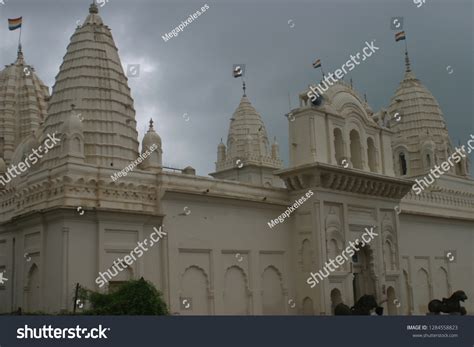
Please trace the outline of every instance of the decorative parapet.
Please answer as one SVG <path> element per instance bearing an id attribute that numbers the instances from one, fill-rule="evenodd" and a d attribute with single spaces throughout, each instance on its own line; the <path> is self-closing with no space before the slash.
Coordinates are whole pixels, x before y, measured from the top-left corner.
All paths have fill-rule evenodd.
<path id="1" fill-rule="evenodd" d="M 433 187 L 428 191 L 424 191 L 418 195 L 412 190 L 404 197 L 404 201 L 421 201 L 427 203 L 442 205 L 446 205 L 458 207 L 462 207 L 470 209 L 474 209 L 474 194 L 469 192 L 443 188 L 437 187 Z"/>
<path id="2" fill-rule="evenodd" d="M 238 181 L 228 180 L 219 180 L 201 176 L 193 176 L 176 173 L 167 172 L 163 172 L 160 178 L 162 191 L 172 193 L 180 193 L 198 196 L 205 196 L 217 198 L 227 198 L 237 200 L 259 202 L 269 204 L 275 204 L 285 206 L 289 203 L 288 191 L 283 188 L 257 186 Z"/>
<path id="3" fill-rule="evenodd" d="M 129 173 L 128 177 L 124 177 L 114 183 L 109 176 L 116 171 L 108 169 L 89 167 L 72 164 L 58 168 L 56 172 L 45 170 L 39 171 L 25 177 L 19 178 L 16 184 L 0 191 L 0 222 L 8 221 L 17 216 L 46 209 L 67 207 L 76 208 L 97 208 L 145 212 L 146 213 L 159 213 L 159 188 L 157 184 L 156 174 L 138 171 Z"/>
<path id="4" fill-rule="evenodd" d="M 411 190 L 413 182 L 410 180 L 386 176 L 354 169 L 347 168 L 316 162 L 317 163 L 307 164 L 290 169 L 277 171 L 275 174 L 282 178 L 289 189 L 294 190 L 308 189 L 314 187 L 318 187 L 366 195 L 376 196 L 400 200 Z"/>
<path id="5" fill-rule="evenodd" d="M 274 159 L 271 157 L 265 157 L 257 155 L 246 155 L 245 157 L 241 158 L 238 157 L 228 158 L 224 161 L 216 163 L 216 172 L 237 168 L 238 164 L 245 166 L 253 165 L 260 166 L 264 166 L 272 168 L 279 169 L 282 167 L 282 161 L 278 159 Z M 240 160 L 239 164 L 236 160 Z"/>

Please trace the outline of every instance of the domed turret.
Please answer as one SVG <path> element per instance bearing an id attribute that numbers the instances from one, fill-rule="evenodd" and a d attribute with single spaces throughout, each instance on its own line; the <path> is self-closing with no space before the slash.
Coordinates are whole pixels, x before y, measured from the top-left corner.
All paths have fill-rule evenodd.
<path id="1" fill-rule="evenodd" d="M 143 158 L 143 162 L 141 163 L 140 168 L 144 170 L 153 170 L 157 171 L 162 169 L 162 142 L 161 138 L 155 131 L 153 127 L 153 121 L 151 118 L 149 124 L 149 129 L 145 135 L 142 142 L 142 151 L 141 157 Z"/>
<path id="2" fill-rule="evenodd" d="M 3 158 L 7 165 L 11 164 L 12 157 L 15 150 L 20 143 L 35 132 L 46 117 L 49 94 L 48 88 L 44 84 L 37 76 L 33 67 L 25 63 L 21 45 L 18 46 L 17 58 L 15 62 L 5 67 L 0 73 L 0 125 L 0 158 Z"/>
<path id="3" fill-rule="evenodd" d="M 60 157 L 74 158 L 74 161 L 83 162 L 84 160 L 84 135 L 82 118 L 82 114 L 75 112 L 75 105 L 71 103 L 71 110 L 69 113 L 68 117 L 66 117 L 60 128 L 62 156 Z"/>
<path id="4" fill-rule="evenodd" d="M 33 153 L 33 149 L 37 149 L 38 148 L 40 144 L 38 140 L 34 134 L 31 134 L 31 135 L 23 139 L 23 140 L 16 148 L 12 156 L 11 163 L 13 164 L 17 164 L 24 160 L 27 157 L 32 153 Z"/>
<path id="5" fill-rule="evenodd" d="M 274 141 L 272 145 L 272 158 L 274 159 L 278 159 L 279 157 L 279 145 L 276 139 L 276 137 L 274 137 Z"/>
<path id="6" fill-rule="evenodd" d="M 161 138 L 155 131 L 153 125 L 154 123 L 152 119 L 150 119 L 149 124 L 149 128 L 143 139 L 142 146 L 142 151 L 144 147 L 145 148 L 149 148 L 154 144 L 161 148 L 162 144 L 162 142 Z"/>
<path id="7" fill-rule="evenodd" d="M 218 148 L 217 161 L 220 162 L 225 161 L 226 157 L 226 147 L 223 142 L 221 137 L 221 142 L 219 143 Z"/>

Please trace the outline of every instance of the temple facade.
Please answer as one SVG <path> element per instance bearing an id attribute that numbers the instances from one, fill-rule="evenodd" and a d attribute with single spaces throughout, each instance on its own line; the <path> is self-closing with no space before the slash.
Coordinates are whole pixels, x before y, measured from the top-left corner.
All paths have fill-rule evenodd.
<path id="1" fill-rule="evenodd" d="M 316 103 L 311 102 L 305 89 L 299 96 L 299 107 L 292 110 L 289 119 L 289 166 L 284 168 L 279 152 L 279 143 L 268 134 L 261 116 L 245 93 L 230 120 L 228 138 L 217 145 L 216 170 L 207 177 L 197 175 L 192 166 L 172 171 L 163 166 L 167 156 L 152 121 L 140 144 L 133 100 L 110 29 L 103 23 L 96 4 L 91 5 L 86 19 L 72 35 L 51 94 L 18 48 L 16 61 L 0 71 L 0 270 L 8 280 L 0 285 L 0 314 L 16 311 L 56 313 L 72 311 L 76 283 L 85 288 L 107 292 L 128 279 L 146 278 L 162 291 L 172 313 L 186 315 L 331 315 L 340 301 L 350 306 L 363 294 L 372 294 L 385 308 L 386 315 L 425 315 L 429 300 L 450 296 L 455 290 L 464 290 L 470 300 L 463 303 L 470 315 L 474 312 L 474 255 L 474 186 L 467 157 L 456 161 L 443 176 L 426 183 L 430 170 L 450 160 L 457 149 L 452 145 L 441 108 L 429 90 L 416 78 L 407 55 L 404 77 L 386 109 L 374 112 L 352 86 L 340 81 L 331 86 Z M 360 240 L 368 227 L 378 234 L 312 287 L 307 280 L 339 256 L 356 238 Z M 139 242 L 152 239 L 155 229 L 162 227 L 167 236 L 142 248 L 142 256 L 123 266 L 103 287 L 96 280 L 137 248 Z M 133 162 L 137 165 L 118 179 L 110 178 Z M 54 134 L 60 142 L 45 151 L 45 142 Z M 293 205 L 297 205 L 279 224 L 269 225 Z M 10 169 L 30 160 L 30 166 L 18 174 Z M 427 185 L 418 193 L 413 186 L 422 181 Z M 35 164 L 31 155 L 43 145 Z"/>

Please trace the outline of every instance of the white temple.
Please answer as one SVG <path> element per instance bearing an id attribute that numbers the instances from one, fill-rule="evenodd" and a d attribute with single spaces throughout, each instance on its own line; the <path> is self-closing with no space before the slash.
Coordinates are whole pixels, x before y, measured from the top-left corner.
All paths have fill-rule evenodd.
<path id="1" fill-rule="evenodd" d="M 245 93 L 231 119 L 227 142 L 218 144 L 216 168 L 210 177 L 197 176 L 190 166 L 177 173 L 163 167 L 162 141 L 151 124 L 139 147 L 134 104 L 113 37 L 93 4 L 84 23 L 73 32 L 51 94 L 18 49 L 17 60 L 0 71 L 0 177 L 7 177 L 9 168 L 22 162 L 53 132 L 62 141 L 24 173 L 0 186 L 0 270 L 8 279 L 0 288 L 0 314 L 15 311 L 58 313 L 72 310 L 76 282 L 89 289 L 107 291 L 126 280 L 144 277 L 163 292 L 171 312 L 186 315 L 242 315 L 285 314 L 330 315 L 340 301 L 350 305 L 363 294 L 371 294 L 384 303 L 386 315 L 425 315 L 429 300 L 450 296 L 455 290 L 464 290 L 469 299 L 462 304 L 471 315 L 474 311 L 474 184 L 465 158 L 418 195 L 412 189 L 413 184 L 454 152 L 441 110 L 434 96 L 416 78 L 406 57 L 406 73 L 387 109 L 375 113 L 352 87 L 340 81 L 324 93 L 321 105 L 313 105 L 304 90 L 299 96 L 300 104 L 289 123 L 289 167 L 283 168 L 276 139 L 271 144 L 262 119 Z M 361 236 L 367 226 L 375 226 L 379 236 L 312 289 L 306 281 L 311 272 L 318 272 L 329 258 L 334 259 L 350 242 Z M 101 289 L 94 280 L 132 250 L 162 224 L 167 235 Z M 271 229 L 267 224 L 310 190 L 315 194 L 282 223 Z M 110 176 L 126 167 L 154 143 L 159 148 L 125 176 L 114 182 Z"/>

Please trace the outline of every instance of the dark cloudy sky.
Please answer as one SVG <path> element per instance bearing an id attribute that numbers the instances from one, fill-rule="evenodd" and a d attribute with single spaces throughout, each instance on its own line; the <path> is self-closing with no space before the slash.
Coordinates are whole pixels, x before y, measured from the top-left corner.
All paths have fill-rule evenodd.
<path id="1" fill-rule="evenodd" d="M 231 78 L 232 64 L 244 62 L 247 66 L 246 78 L 249 98 L 264 119 L 269 136 L 278 138 L 283 159 L 288 163 L 288 122 L 284 115 L 288 110 L 288 91 L 291 96 L 291 106 L 296 107 L 298 94 L 310 83 L 319 81 L 321 71 L 312 69 L 311 62 L 320 57 L 326 72 L 332 72 L 362 48 L 366 41 L 376 40 L 379 51 L 352 71 L 354 86 L 362 96 L 365 92 L 374 111 L 387 106 L 404 72 L 404 42 L 395 43 L 390 24 L 391 17 L 403 16 L 412 67 L 416 75 L 437 98 L 444 113 L 453 143 L 465 143 L 474 131 L 473 96 L 473 0 L 428 0 L 419 8 L 410 0 L 346 0 L 304 1 L 232 0 L 206 1 L 109 0 L 98 10 L 104 21 L 111 29 L 125 70 L 128 64 L 140 64 L 140 76 L 128 79 L 137 112 L 138 129 L 141 139 L 148 119 L 152 117 L 163 140 L 164 165 L 181 168 L 191 164 L 201 176 L 213 171 L 217 145 L 222 136 L 226 142 L 229 120 L 242 95 L 240 79 Z M 8 32 L 7 18 L 24 16 L 22 39 L 26 61 L 35 67 L 40 78 L 51 88 L 77 21 L 82 22 L 88 14 L 90 0 L 4 0 L 5 5 L 0 5 L 0 61 L 3 66 L 15 60 L 18 31 Z M 210 9 L 167 43 L 161 38 L 207 2 Z M 452 75 L 447 72 L 447 66 L 452 66 Z M 189 121 L 185 121 L 183 113 L 188 113 Z"/>

